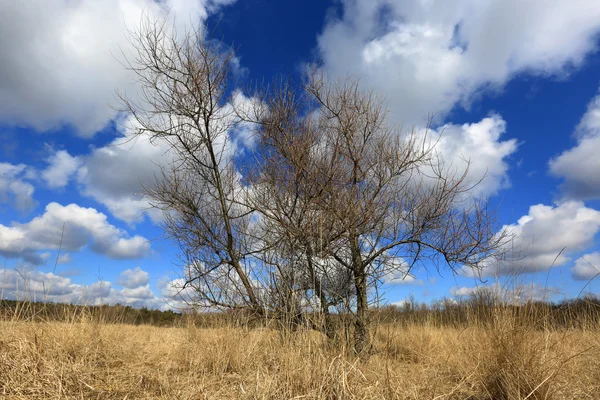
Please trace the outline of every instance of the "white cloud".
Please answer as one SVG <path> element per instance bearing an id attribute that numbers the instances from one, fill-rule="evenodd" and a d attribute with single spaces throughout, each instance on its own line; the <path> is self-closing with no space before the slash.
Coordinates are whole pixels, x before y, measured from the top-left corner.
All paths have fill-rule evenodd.
<path id="1" fill-rule="evenodd" d="M 598 155 L 600 151 L 600 94 L 590 102 L 587 110 L 575 132 L 578 141 L 577 145 L 549 161 L 550 173 L 554 176 L 565 179 L 560 186 L 562 197 L 566 199 L 587 200 L 600 198 L 600 159 Z"/>
<path id="2" fill-rule="evenodd" d="M 583 256 L 577 259 L 574 266 L 571 270 L 574 279 L 579 280 L 590 280 L 596 278 L 600 273 L 600 252 L 594 252 L 592 253 L 583 255 Z"/>
<path id="3" fill-rule="evenodd" d="M 142 195 L 144 188 L 153 184 L 156 178 L 161 178 L 161 166 L 166 166 L 173 162 L 174 157 L 169 144 L 160 140 L 151 141 L 147 135 L 135 135 L 138 125 L 131 116 L 119 122 L 120 136 L 104 147 L 94 149 L 89 155 L 80 157 L 82 165 L 77 174 L 77 180 L 81 187 L 82 194 L 91 197 L 108 208 L 114 216 L 129 223 L 141 220 L 146 213 L 154 222 L 162 221 L 162 212 L 156 209 L 151 209 L 149 200 Z M 218 155 L 222 151 L 222 161 L 226 162 L 239 155 L 254 145 L 255 137 L 249 123 L 243 123 L 215 138 L 214 146 Z M 225 118 L 215 117 L 216 122 L 229 126 L 233 121 L 233 106 L 229 102 L 218 111 Z M 238 109 L 247 109 L 254 100 L 239 92 L 235 92 L 232 100 Z"/>
<path id="4" fill-rule="evenodd" d="M 452 168 L 460 174 L 468 167 L 467 182 L 478 185 L 470 192 L 477 197 L 487 197 L 495 194 L 501 189 L 510 185 L 508 174 L 509 166 L 506 159 L 516 152 L 518 145 L 515 139 L 500 141 L 501 136 L 506 132 L 506 122 L 498 115 L 492 115 L 476 123 L 459 125 L 447 124 L 432 132 L 427 132 L 432 141 L 439 139 L 436 145 L 436 149 L 445 161 L 452 163 Z"/>
<path id="5" fill-rule="evenodd" d="M 178 279 L 164 281 L 158 285 L 161 290 L 161 294 L 166 297 L 173 299 L 182 299 L 187 301 L 191 301 L 195 296 L 195 291 L 191 285 L 185 285 L 186 281 L 182 278 L 176 278 Z"/>
<path id="6" fill-rule="evenodd" d="M 114 259 L 141 258 L 150 251 L 150 245 L 147 239 L 140 236 L 128 237 L 126 232 L 108 223 L 106 216 L 92 208 L 84 208 L 74 204 L 63 206 L 57 203 L 51 203 L 46 206 L 44 214 L 33 219 L 29 222 L 24 224 L 14 223 L 10 226 L 0 225 L 0 254 L 10 258 L 21 258 L 33 264 L 39 264 L 43 262 L 38 251 L 60 248 L 65 251 L 78 251 L 87 246 L 93 251 Z"/>
<path id="7" fill-rule="evenodd" d="M 113 288 L 111 282 L 98 281 L 88 285 L 75 284 L 70 278 L 34 270 L 24 270 L 0 269 L 0 293 L 3 299 L 28 299 L 34 301 L 43 301 L 93 305 L 102 304 L 114 304 L 118 303 L 135 307 L 142 307 L 162 309 L 171 308 L 166 300 L 156 296 L 148 284 L 134 288 L 125 288 L 119 291 Z"/>
<path id="8" fill-rule="evenodd" d="M 403 258 L 397 257 L 392 256 L 385 260 L 385 269 L 387 273 L 383 277 L 383 282 L 390 285 L 407 284 L 422 284 L 423 282 L 419 280 L 417 281 L 414 275 L 410 273 L 409 266 Z"/>
<path id="9" fill-rule="evenodd" d="M 503 227 L 510 235 L 514 235 L 514 240 L 507 243 L 505 249 L 508 253 L 505 260 L 489 262 L 477 273 L 486 276 L 495 276 L 515 274 L 547 270 L 553 266 L 557 267 L 565 264 L 571 259 L 570 255 L 589 248 L 593 243 L 596 235 L 600 229 L 600 211 L 586 207 L 582 202 L 570 201 L 554 206 L 550 206 L 539 204 L 530 207 L 528 215 L 522 216 L 516 224 L 507 225 Z M 468 268 L 465 272 L 470 275 L 476 274 Z"/>
<path id="10" fill-rule="evenodd" d="M 455 297 L 466 297 L 473 296 L 479 289 L 480 291 L 480 287 L 455 287 L 450 290 L 450 294 Z"/>
<path id="11" fill-rule="evenodd" d="M 67 264 L 72 262 L 73 260 L 70 254 L 69 253 L 65 253 L 60 255 L 57 260 L 57 264 Z"/>
<path id="12" fill-rule="evenodd" d="M 81 190 L 82 194 L 91 197 L 108 208 L 114 216 L 127 222 L 132 222 L 142 219 L 144 214 L 150 207 L 148 200 L 142 197 L 143 186 L 152 184 L 153 180 L 160 175 L 160 165 L 168 164 L 172 159 L 169 155 L 169 147 L 164 143 L 157 142 L 151 143 L 146 136 L 135 136 L 132 131 L 132 121 L 129 119 L 124 122 L 121 130 L 122 136 L 117 138 L 106 146 L 92 150 L 90 154 L 82 157 L 83 166 L 79 170 L 77 176 L 78 183 L 82 185 Z M 156 221 L 160 221 L 161 214 L 155 210 L 149 214 Z"/>
<path id="13" fill-rule="evenodd" d="M 71 178 L 79 168 L 80 162 L 77 157 L 72 157 L 66 150 L 59 150 L 50 156 L 47 161 L 49 165 L 46 169 L 41 172 L 41 176 L 42 178 L 50 188 L 61 188 L 66 186 Z"/>
<path id="14" fill-rule="evenodd" d="M 0 269 L 0 286 L 3 297 L 11 299 L 20 298 L 27 298 L 38 301 L 42 301 L 48 298 L 53 298 L 61 296 L 69 296 L 73 294 L 75 288 L 70 279 L 49 273 L 45 273 L 37 271 Z"/>
<path id="15" fill-rule="evenodd" d="M 111 282 L 103 281 L 98 281 L 88 286 L 82 286 L 83 296 L 87 299 L 97 302 L 101 303 L 102 299 L 109 298 L 112 288 Z"/>
<path id="16" fill-rule="evenodd" d="M 392 285 L 403 284 L 422 284 L 422 281 L 417 281 L 413 275 L 407 274 L 399 271 L 388 274 L 384 278 L 384 283 Z"/>
<path id="17" fill-rule="evenodd" d="M 462 298 L 467 298 L 478 295 L 485 295 L 494 300 L 512 303 L 520 303 L 528 301 L 549 301 L 553 295 L 559 294 L 558 289 L 551 287 L 544 287 L 535 283 L 521 284 L 506 286 L 502 286 L 498 281 L 489 285 L 484 286 L 466 287 L 455 287 L 450 290 L 450 294 L 455 297 Z"/>
<path id="18" fill-rule="evenodd" d="M 14 165 L 7 163 L 0 163 L 0 203 L 6 203 L 16 208 L 21 211 L 28 211 L 35 207 L 36 203 L 33 198 L 33 194 L 35 190 L 34 186 L 26 181 L 30 172 L 27 166 L 23 164 Z"/>
<path id="19" fill-rule="evenodd" d="M 343 14 L 340 19 L 330 19 L 319 39 L 318 46 L 326 73 L 343 78 L 348 72 L 361 78 L 361 83 L 375 90 L 389 100 L 392 122 L 423 125 L 431 113 L 443 118 L 456 104 L 467 104 L 480 89 L 501 87 L 517 74 L 525 72 L 546 75 L 560 75 L 581 64 L 587 55 L 595 50 L 597 35 L 600 30 L 600 8 L 594 0 L 552 1 L 520 0 L 343 0 Z"/>
<path id="20" fill-rule="evenodd" d="M 398 301 L 390 303 L 390 305 L 395 306 L 401 308 L 408 307 L 411 303 L 409 299 L 407 298 Z"/>
<path id="21" fill-rule="evenodd" d="M 90 136 L 102 129 L 114 117 L 115 112 L 109 105 L 114 99 L 114 90 L 118 87 L 133 93 L 131 74 L 123 68 L 121 54 L 132 54 L 133 49 L 126 36 L 126 29 L 133 30 L 138 26 L 144 13 L 151 18 L 162 19 L 170 8 L 180 32 L 189 24 L 202 25 L 209 13 L 216 12 L 219 7 L 233 2 L 233 0 L 102 0 L 31 0 L 25 2 L 2 0 L 0 4 L 0 66 L 0 119 L 9 123 L 31 126 L 40 131 L 52 130 L 66 124 L 72 125 L 81 136 Z"/>
<path id="22" fill-rule="evenodd" d="M 192 285 L 185 285 L 185 279 L 181 278 L 171 280 L 165 279 L 161 281 L 157 285 L 165 302 L 170 309 L 181 310 L 187 309 L 192 305 L 197 303 L 197 298 L 198 298 Z"/>
<path id="23" fill-rule="evenodd" d="M 120 292 L 123 297 L 137 299 L 151 299 L 155 297 L 154 292 L 150 289 L 149 285 L 146 285 L 133 288 L 125 288 Z"/>
<path id="24" fill-rule="evenodd" d="M 128 269 L 122 272 L 120 275 L 119 281 L 117 283 L 129 289 L 135 289 L 141 287 L 148 284 L 149 280 L 149 274 L 145 271 L 143 271 L 139 266 L 134 269 Z"/>

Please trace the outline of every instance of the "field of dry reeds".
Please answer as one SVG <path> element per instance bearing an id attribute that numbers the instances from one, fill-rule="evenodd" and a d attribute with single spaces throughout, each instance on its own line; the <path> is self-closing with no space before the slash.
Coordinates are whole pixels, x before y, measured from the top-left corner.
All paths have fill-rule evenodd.
<path id="1" fill-rule="evenodd" d="M 597 303 L 582 307 L 571 307 L 567 320 L 581 320 L 576 324 L 564 324 L 554 317 L 563 310 L 540 306 L 472 308 L 467 306 L 447 307 L 436 314 L 435 310 L 391 309 L 379 316 L 370 357 L 366 361 L 355 357 L 344 344 L 343 334 L 337 343 L 327 342 L 322 334 L 309 330 L 285 332 L 263 325 L 236 323 L 206 324 L 193 317 L 182 317 L 170 326 L 135 325 L 111 318 L 101 318 L 83 308 L 77 313 L 65 306 L 65 318 L 33 318 L 29 313 L 14 309 L 0 321 L 0 397 L 10 399 L 591 399 L 600 398 L 600 332 L 596 318 Z"/>

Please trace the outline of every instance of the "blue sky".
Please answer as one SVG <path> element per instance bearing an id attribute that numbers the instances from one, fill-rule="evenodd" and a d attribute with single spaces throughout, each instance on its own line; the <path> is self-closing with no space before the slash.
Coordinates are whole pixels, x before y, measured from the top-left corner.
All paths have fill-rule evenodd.
<path id="1" fill-rule="evenodd" d="M 84 297 L 104 302 L 163 308 L 179 273 L 175 247 L 161 237 L 158 213 L 146 212 L 147 201 L 140 197 L 140 182 L 148 179 L 162 151 L 146 143 L 119 144 L 127 134 L 123 117 L 112 109 L 116 87 L 136 93 L 129 74 L 119 63 L 118 54 L 132 51 L 125 37 L 126 27 L 134 27 L 143 13 L 161 19 L 169 8 L 178 27 L 201 26 L 237 50 L 239 87 L 287 76 L 297 79 L 304 64 L 316 61 L 330 77 L 357 76 L 363 85 L 386 99 L 391 123 L 422 128 L 430 115 L 435 115 L 433 129 L 442 135 L 439 151 L 450 159 L 470 158 L 472 179 L 488 174 L 478 191 L 498 207 L 499 222 L 517 235 L 513 244 L 524 250 L 520 265 L 492 265 L 484 271 L 486 283 L 445 271 L 417 269 L 411 279 L 386 284 L 388 302 L 400 301 L 410 294 L 423 302 L 470 292 L 474 286 L 508 281 L 528 284 L 532 296 L 543 296 L 545 288 L 557 293 L 552 299 L 577 296 L 582 289 L 600 294 L 600 283 L 587 281 L 600 271 L 600 95 L 600 7 L 595 0 L 451 0 L 339 0 L 335 1 L 219 0 L 54 0 L 0 1 L 0 221 L 1 293 L 8 298 L 26 294 L 37 299 L 76 301 Z M 59 246 L 61 255 L 55 268 Z"/>

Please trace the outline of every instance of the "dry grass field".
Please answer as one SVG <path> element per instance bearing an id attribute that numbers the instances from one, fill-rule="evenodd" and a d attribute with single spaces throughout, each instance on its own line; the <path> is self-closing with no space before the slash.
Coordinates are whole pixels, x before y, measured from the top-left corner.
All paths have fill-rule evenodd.
<path id="1" fill-rule="evenodd" d="M 501 308 L 489 324 L 462 328 L 441 327 L 428 324 L 404 324 L 380 323 L 377 327 L 371 357 L 365 361 L 357 359 L 341 345 L 330 346 L 319 333 L 312 331 L 281 332 L 265 328 L 224 327 L 220 328 L 199 328 L 190 323 L 181 327 L 160 327 L 91 321 L 83 317 L 71 322 L 31 322 L 14 319 L 0 322 L 0 397 L 10 399 L 595 399 L 600 398 L 600 331 L 591 328 L 563 329 L 535 329 Z"/>

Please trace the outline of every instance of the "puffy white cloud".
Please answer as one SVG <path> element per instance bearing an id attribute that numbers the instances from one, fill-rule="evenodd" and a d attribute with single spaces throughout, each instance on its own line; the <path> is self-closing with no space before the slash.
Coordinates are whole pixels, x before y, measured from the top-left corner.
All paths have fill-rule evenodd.
<path id="1" fill-rule="evenodd" d="M 600 229 L 600 211 L 586 207 L 582 202 L 570 201 L 554 206 L 549 206 L 540 204 L 531 206 L 527 215 L 521 217 L 516 224 L 507 225 L 503 227 L 509 235 L 514 235 L 514 239 L 507 243 L 505 249 L 507 254 L 504 260 L 490 261 L 479 271 L 465 270 L 468 275 L 498 276 L 547 270 L 553 266 L 557 267 L 565 264 L 571 259 L 570 255 L 589 248 L 593 243 L 596 235 Z"/>
<path id="2" fill-rule="evenodd" d="M 50 188 L 61 188 L 66 186 L 71 178 L 79 168 L 80 162 L 78 158 L 71 156 L 66 150 L 59 150 L 50 156 L 47 161 L 49 165 L 46 169 L 41 172 L 41 176 L 42 178 Z"/>
<path id="3" fill-rule="evenodd" d="M 125 288 L 120 292 L 122 296 L 126 298 L 141 299 L 153 299 L 155 296 L 154 292 L 151 290 L 149 285 L 142 286 L 131 288 Z"/>
<path id="4" fill-rule="evenodd" d="M 480 288 L 480 287 L 475 286 L 477 287 L 455 287 L 450 290 L 450 294 L 453 296 L 458 297 L 467 297 L 472 296 L 477 293 Z"/>
<path id="5" fill-rule="evenodd" d="M 111 258 L 118 259 L 141 258 L 150 251 L 150 245 L 147 239 L 140 236 L 128 237 L 126 232 L 108 223 L 107 216 L 92 208 L 84 208 L 74 204 L 63 206 L 54 202 L 47 205 L 44 213 L 25 224 L 14 223 L 10 226 L 0 225 L 0 253 L 6 257 L 21 258 L 33 264 L 39 264 L 43 262 L 38 251 L 60 248 L 65 251 L 78 251 L 87 246 L 93 251 Z"/>
<path id="6" fill-rule="evenodd" d="M 420 280 L 416 280 L 415 276 L 410 272 L 410 267 L 405 260 L 400 257 L 394 257 L 392 256 L 385 260 L 385 266 L 386 274 L 382 278 L 383 282 L 390 285 L 407 284 L 421 284 L 424 283 Z"/>
<path id="7" fill-rule="evenodd" d="M 210 13 L 235 0 L 102 0 L 33 0 L 25 2 L 1 0 L 0 7 L 0 62 L 2 69 L 0 76 L 0 121 L 31 126 L 40 131 L 53 130 L 65 124 L 71 124 L 81 136 L 90 136 L 104 127 L 116 113 L 108 104 L 114 100 L 114 90 L 118 87 L 132 93 L 132 76 L 122 65 L 122 54 L 132 54 L 133 49 L 126 35 L 127 29 L 133 30 L 139 25 L 143 14 L 153 19 L 163 19 L 170 10 L 175 19 L 175 25 L 180 32 L 184 30 L 186 25 L 202 25 Z"/>
<path id="8" fill-rule="evenodd" d="M 95 302 L 102 302 L 102 299 L 109 298 L 112 288 L 111 282 L 103 281 L 97 281 L 90 285 L 86 286 L 82 286 L 82 293 L 85 299 L 91 300 Z"/>
<path id="9" fill-rule="evenodd" d="M 194 288 L 190 285 L 185 285 L 186 281 L 182 278 L 178 278 L 171 280 L 165 280 L 158 285 L 161 290 L 161 294 L 167 298 L 174 299 L 178 299 L 182 300 L 191 301 L 195 296 L 196 298 Z"/>
<path id="10" fill-rule="evenodd" d="M 166 300 L 155 295 L 148 284 L 134 288 L 126 288 L 119 290 L 113 288 L 111 282 L 98 281 L 88 285 L 76 284 L 70 278 L 34 270 L 26 270 L 0 269 L 0 292 L 5 299 L 28 299 L 34 301 L 44 301 L 91 305 L 98 304 L 121 304 L 139 307 L 166 309 L 171 308 Z"/>
<path id="11" fill-rule="evenodd" d="M 144 214 L 150 207 L 149 201 L 142 196 L 143 186 L 152 184 L 155 178 L 160 176 L 160 165 L 168 164 L 172 159 L 169 154 L 169 148 L 165 143 L 157 142 L 152 143 L 146 136 L 133 136 L 131 119 L 123 122 L 120 136 L 104 147 L 93 149 L 91 153 L 82 157 L 82 165 L 77 174 L 77 180 L 81 187 L 81 192 L 106 206 L 115 217 L 128 222 L 132 222 L 142 219 Z M 152 219 L 156 221 L 160 220 L 161 215 L 156 209 L 148 213 Z"/>
<path id="12" fill-rule="evenodd" d="M 33 197 L 35 189 L 33 185 L 25 180 L 31 178 L 30 171 L 26 165 L 22 164 L 15 165 L 7 163 L 0 163 L 0 203 L 6 203 L 16 208 L 21 211 L 26 211 L 35 207 L 36 203 Z"/>
<path id="13" fill-rule="evenodd" d="M 496 194 L 499 189 L 506 188 L 510 184 L 508 175 L 509 165 L 506 160 L 518 149 L 517 141 L 513 139 L 501 141 L 501 136 L 506 132 L 506 122 L 498 115 L 492 115 L 476 123 L 459 125 L 447 124 L 432 132 L 427 133 L 431 140 L 437 140 L 436 149 L 445 161 L 451 163 L 451 168 L 456 170 L 459 175 L 468 167 L 468 172 L 466 179 L 472 184 L 477 184 L 471 193 L 478 197 L 486 197 Z"/>
<path id="14" fill-rule="evenodd" d="M 149 280 L 149 274 L 145 271 L 143 271 L 139 266 L 134 269 L 128 269 L 122 272 L 119 279 L 117 283 L 129 289 L 133 289 L 141 287 L 148 284 Z"/>
<path id="15" fill-rule="evenodd" d="M 182 278 L 172 279 L 173 280 L 164 279 L 158 282 L 157 286 L 160 291 L 160 293 L 163 297 L 166 307 L 176 310 L 184 310 L 189 309 L 192 305 L 197 304 L 197 300 L 198 296 L 196 295 L 195 290 L 191 285 L 185 285 L 186 280 Z"/>
<path id="16" fill-rule="evenodd" d="M 571 270 L 573 278 L 577 280 L 590 280 L 596 277 L 600 274 L 600 252 L 594 252 L 589 254 L 586 254 L 576 260 L 574 266 Z"/>
<path id="17" fill-rule="evenodd" d="M 401 308 L 408 307 L 411 303 L 410 299 L 406 298 L 399 301 L 394 302 L 390 303 L 391 306 L 395 306 Z"/>
<path id="18" fill-rule="evenodd" d="M 152 185 L 156 178 L 161 178 L 161 166 L 166 166 L 172 163 L 174 158 L 170 145 L 164 141 L 158 140 L 150 141 L 148 135 L 135 135 L 138 125 L 131 116 L 119 121 L 120 136 L 104 147 L 94 149 L 89 155 L 81 156 L 82 165 L 77 174 L 77 180 L 81 187 L 82 194 L 91 197 L 108 208 L 114 216 L 129 223 L 141 220 L 146 213 L 154 222 L 162 221 L 162 212 L 150 207 L 149 199 L 143 197 L 142 193 L 144 188 Z M 254 145 L 255 137 L 252 130 L 252 126 L 247 123 L 242 123 L 215 138 L 214 146 L 217 154 L 222 153 L 221 161 L 226 162 L 238 156 Z M 221 123 L 228 127 L 234 122 L 233 105 L 229 102 L 218 111 L 224 118 L 216 117 L 217 123 Z M 235 92 L 232 101 L 239 110 L 248 109 L 255 99 L 247 97 L 242 92 Z"/>
<path id="19" fill-rule="evenodd" d="M 566 199 L 587 200 L 600 198 L 600 159 L 598 155 L 600 151 L 600 94 L 590 102 L 590 104 L 575 132 L 578 141 L 577 145 L 549 161 L 550 173 L 554 176 L 563 178 L 564 182 L 560 186 L 562 197 Z"/>
<path id="20" fill-rule="evenodd" d="M 349 73 L 360 77 L 363 84 L 374 89 L 386 98 L 390 106 L 390 116 L 395 122 L 422 125 L 432 113 L 441 118 L 457 104 L 467 104 L 480 89 L 500 87 L 517 74 L 525 72 L 546 75 L 562 74 L 581 64 L 587 55 L 596 48 L 597 35 L 600 30 L 600 9 L 594 0 L 549 1 L 523 0 L 344 0 L 342 17 L 330 19 L 319 38 L 318 45 L 325 71 L 333 76 L 342 77 Z"/>
<path id="21" fill-rule="evenodd" d="M 408 274 L 400 271 L 396 271 L 387 275 L 383 278 L 384 283 L 393 285 L 402 284 L 422 284 L 423 282 L 419 280 L 417 281 L 414 275 Z"/>
<path id="22" fill-rule="evenodd" d="M 27 298 L 37 301 L 43 301 L 49 299 L 54 299 L 63 296 L 71 296 L 75 290 L 75 286 L 72 283 L 71 279 L 59 276 L 52 273 L 45 273 L 33 270 L 22 270 L 0 269 L 0 285 L 3 296 L 10 299 L 21 298 Z"/>

